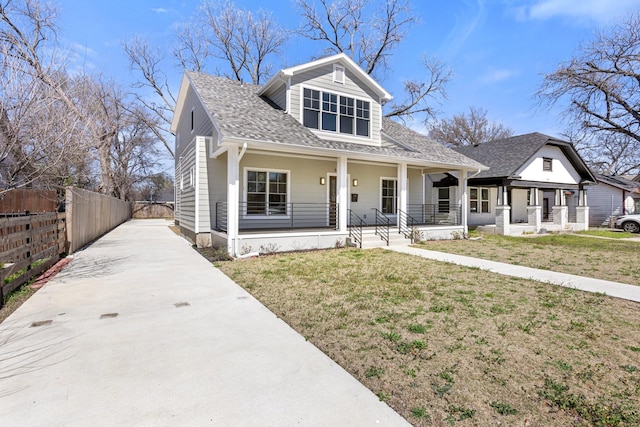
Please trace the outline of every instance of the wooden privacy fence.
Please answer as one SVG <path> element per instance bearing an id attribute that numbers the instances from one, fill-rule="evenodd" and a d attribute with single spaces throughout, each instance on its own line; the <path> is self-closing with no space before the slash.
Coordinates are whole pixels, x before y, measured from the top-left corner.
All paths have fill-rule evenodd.
<path id="1" fill-rule="evenodd" d="M 0 218 L 0 261 L 1 265 L 0 274 L 0 307 L 4 303 L 5 297 L 13 290 L 45 271 L 60 259 L 60 254 L 66 253 L 65 222 L 65 214 L 51 212 L 41 214 Z"/>
<path id="2" fill-rule="evenodd" d="M 68 253 L 72 253 L 131 218 L 131 203 L 102 194 L 67 186 L 66 193 L 66 202 Z"/>
<path id="3" fill-rule="evenodd" d="M 42 190 L 20 189 L 14 189 L 0 195 L 0 214 L 7 216 L 11 214 L 23 214 L 26 212 L 35 213 L 52 212 L 56 212 L 56 205 L 57 195 L 55 190 Z"/>
<path id="4" fill-rule="evenodd" d="M 139 201 L 133 202 L 133 210 L 132 217 L 136 219 L 161 218 L 174 219 L 174 202 L 159 202 Z"/>

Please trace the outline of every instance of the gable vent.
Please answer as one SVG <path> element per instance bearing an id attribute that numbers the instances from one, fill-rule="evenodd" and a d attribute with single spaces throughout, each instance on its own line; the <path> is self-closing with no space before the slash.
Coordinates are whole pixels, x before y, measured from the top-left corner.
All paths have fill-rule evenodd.
<path id="1" fill-rule="evenodd" d="M 337 65 L 334 64 L 334 73 L 333 78 L 334 82 L 344 84 L 345 82 L 345 69 L 343 66 Z"/>

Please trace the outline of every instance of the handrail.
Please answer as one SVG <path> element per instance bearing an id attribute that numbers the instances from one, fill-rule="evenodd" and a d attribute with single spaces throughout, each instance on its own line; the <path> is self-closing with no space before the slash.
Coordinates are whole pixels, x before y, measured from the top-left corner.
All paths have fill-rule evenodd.
<path id="1" fill-rule="evenodd" d="M 375 234 L 380 236 L 382 240 L 386 241 L 387 246 L 389 246 L 390 236 L 390 226 L 391 222 L 389 218 L 377 208 L 372 208 L 375 212 Z"/>
<path id="2" fill-rule="evenodd" d="M 415 235 L 414 230 L 414 224 L 418 223 L 414 218 L 407 213 L 398 208 L 398 224 L 399 234 L 404 234 L 405 237 L 410 239 L 412 244 L 416 242 L 414 240 Z"/>
<path id="3" fill-rule="evenodd" d="M 359 248 L 362 248 L 363 230 L 363 226 L 366 224 L 363 219 L 350 209 L 349 208 L 349 213 L 350 217 L 348 229 L 349 229 L 349 237 L 359 244 Z"/>

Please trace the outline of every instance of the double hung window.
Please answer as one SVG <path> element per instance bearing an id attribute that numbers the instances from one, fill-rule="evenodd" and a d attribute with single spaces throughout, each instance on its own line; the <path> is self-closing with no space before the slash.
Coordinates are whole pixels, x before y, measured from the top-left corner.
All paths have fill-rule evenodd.
<path id="1" fill-rule="evenodd" d="M 470 212 L 475 213 L 489 213 L 489 188 L 469 188 L 470 208 Z"/>
<path id="2" fill-rule="evenodd" d="M 246 213 L 249 215 L 285 215 L 287 212 L 287 172 L 263 171 L 249 170 L 247 173 L 247 202 Z"/>
<path id="3" fill-rule="evenodd" d="M 397 199 L 396 195 L 397 191 L 397 179 L 382 179 L 381 184 L 381 210 L 383 214 L 387 214 L 394 215 L 397 213 Z"/>

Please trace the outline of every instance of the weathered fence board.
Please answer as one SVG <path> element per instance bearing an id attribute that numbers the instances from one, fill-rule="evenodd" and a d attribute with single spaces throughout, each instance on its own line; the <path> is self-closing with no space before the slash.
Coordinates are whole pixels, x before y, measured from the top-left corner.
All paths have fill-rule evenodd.
<path id="1" fill-rule="evenodd" d="M 56 191 L 52 190 L 14 189 L 0 195 L 0 214 L 9 214 L 18 213 L 23 214 L 26 212 L 35 213 L 52 212 L 56 212 L 56 204 L 57 196 Z"/>

